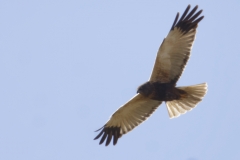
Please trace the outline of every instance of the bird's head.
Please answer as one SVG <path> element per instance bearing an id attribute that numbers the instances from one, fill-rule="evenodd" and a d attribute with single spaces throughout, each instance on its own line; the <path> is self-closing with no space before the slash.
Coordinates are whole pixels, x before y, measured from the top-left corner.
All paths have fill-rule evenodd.
<path id="1" fill-rule="evenodd" d="M 152 93 L 153 87 L 153 85 L 149 82 L 147 82 L 138 87 L 137 92 L 138 93 L 142 94 L 144 96 L 148 96 Z"/>

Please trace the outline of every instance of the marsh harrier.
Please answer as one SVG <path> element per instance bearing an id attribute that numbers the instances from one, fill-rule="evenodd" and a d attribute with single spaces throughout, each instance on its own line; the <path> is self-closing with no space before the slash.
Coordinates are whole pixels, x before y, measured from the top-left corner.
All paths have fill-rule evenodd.
<path id="1" fill-rule="evenodd" d="M 152 73 L 149 80 L 138 88 L 137 93 L 134 97 L 116 111 L 102 128 L 99 129 L 100 133 L 94 138 L 97 139 L 101 137 L 100 144 L 102 144 L 106 139 L 106 147 L 110 143 L 113 137 L 113 144 L 115 145 L 120 137 L 132 130 L 148 118 L 158 107 L 163 101 L 165 101 L 170 118 L 174 118 L 191 110 L 202 100 L 207 91 L 207 84 L 205 83 L 190 86 L 180 87 L 176 87 L 176 84 L 181 75 L 190 56 L 191 49 L 194 41 L 198 24 L 205 16 L 200 16 L 203 10 L 197 11 L 198 6 L 195 6 L 189 13 L 190 5 L 188 6 L 179 20 L 179 12 L 176 16 L 170 31 L 167 36 L 163 41 L 159 48 Z"/>

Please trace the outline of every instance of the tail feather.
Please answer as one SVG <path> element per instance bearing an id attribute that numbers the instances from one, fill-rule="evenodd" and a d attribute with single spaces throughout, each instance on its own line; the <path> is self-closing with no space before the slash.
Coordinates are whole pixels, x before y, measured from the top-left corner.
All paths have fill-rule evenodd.
<path id="1" fill-rule="evenodd" d="M 207 83 L 203 83 L 195 85 L 183 87 L 177 87 L 177 88 L 186 92 L 188 94 L 183 95 L 181 99 L 177 100 L 169 101 L 166 102 L 167 107 L 170 118 L 175 118 L 191 110 L 202 100 L 205 95 L 207 91 Z"/>

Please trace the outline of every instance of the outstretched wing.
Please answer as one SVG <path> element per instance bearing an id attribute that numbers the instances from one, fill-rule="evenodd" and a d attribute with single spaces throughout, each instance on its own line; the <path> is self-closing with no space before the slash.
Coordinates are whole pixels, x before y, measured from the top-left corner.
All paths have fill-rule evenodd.
<path id="1" fill-rule="evenodd" d="M 157 108 L 162 102 L 160 101 L 152 100 L 145 97 L 140 94 L 138 94 L 135 96 L 129 101 L 124 105 L 117 110 L 111 117 L 109 121 L 101 128 L 97 131 L 101 130 L 101 132 L 96 136 L 94 140 L 95 140 L 101 137 L 100 143 L 98 144 L 102 144 L 107 138 L 106 142 L 106 146 L 108 146 L 113 136 L 113 144 L 115 145 L 120 137 L 124 134 L 126 134 L 148 118 Z"/>
<path id="2" fill-rule="evenodd" d="M 182 73 L 189 58 L 191 50 L 195 37 L 198 24 L 204 17 L 204 16 L 199 17 L 202 11 L 202 9 L 196 13 L 198 6 L 194 7 L 192 11 L 188 13 L 190 6 L 189 4 L 179 21 L 178 22 L 179 13 L 177 13 L 176 17 L 169 33 L 162 43 L 158 51 L 153 70 L 149 81 L 159 81 L 162 83 L 176 83 L 180 77 Z"/>

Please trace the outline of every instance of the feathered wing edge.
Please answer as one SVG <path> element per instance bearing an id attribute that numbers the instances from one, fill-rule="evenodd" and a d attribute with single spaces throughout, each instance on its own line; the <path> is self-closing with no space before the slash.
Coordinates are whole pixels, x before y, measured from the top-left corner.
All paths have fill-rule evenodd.
<path id="1" fill-rule="evenodd" d="M 101 128 L 96 131 L 100 131 L 100 133 L 93 139 L 95 140 L 101 137 L 99 144 L 102 144 L 106 139 L 106 144 L 104 145 L 108 146 L 113 138 L 113 145 L 116 145 L 118 140 L 122 135 L 127 133 L 132 130 L 139 125 L 144 121 L 151 116 L 151 115 L 159 106 L 162 102 L 160 101 L 152 100 L 145 97 L 140 94 L 138 94 L 134 97 L 124 105 L 117 110 L 111 117 L 109 121 Z"/>
<path id="2" fill-rule="evenodd" d="M 177 14 L 170 30 L 167 36 L 163 41 L 158 51 L 154 66 L 150 77 L 150 81 L 160 81 L 164 83 L 172 82 L 170 83 L 176 83 L 180 77 L 183 71 L 190 56 L 191 49 L 195 38 L 197 25 L 205 17 L 200 15 L 202 10 L 197 11 L 198 7 L 199 6 L 195 6 L 189 13 L 190 8 L 190 4 L 188 6 L 179 20 L 179 12 Z"/>

